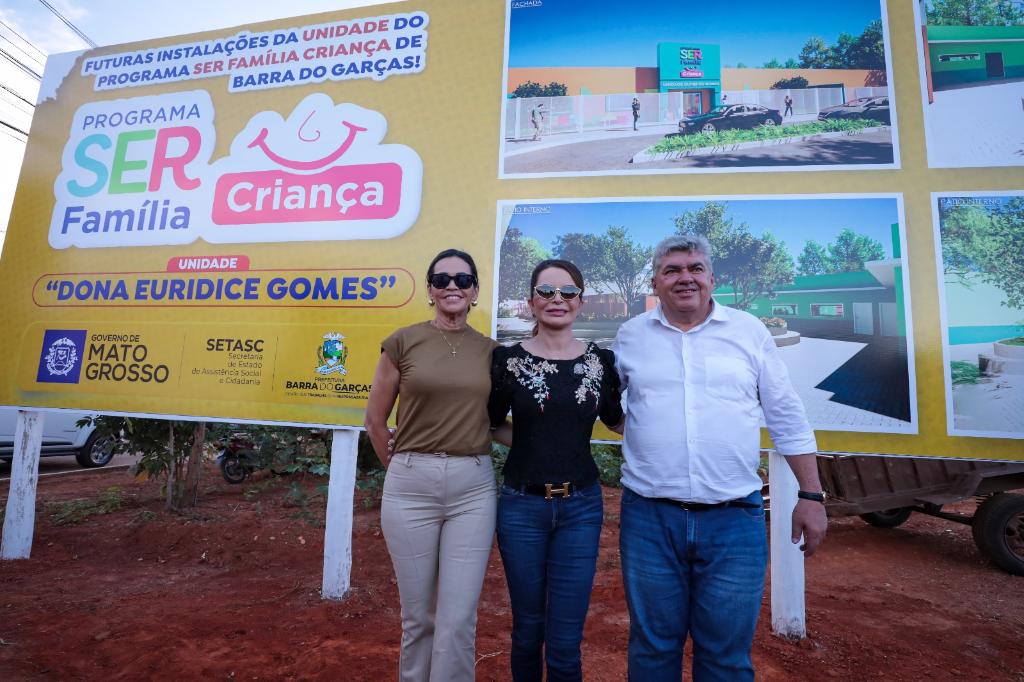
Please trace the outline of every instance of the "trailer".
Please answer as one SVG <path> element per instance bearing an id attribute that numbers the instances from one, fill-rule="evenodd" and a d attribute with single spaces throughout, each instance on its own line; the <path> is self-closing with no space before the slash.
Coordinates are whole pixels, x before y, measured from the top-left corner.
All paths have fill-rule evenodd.
<path id="1" fill-rule="evenodd" d="M 873 526 L 881 528 L 894 528 L 904 523 L 916 512 L 971 526 L 974 540 L 980 551 L 999 567 L 1012 574 L 1024 576 L 1024 495 L 1008 491 L 1024 489 L 1024 463 L 864 455 L 822 454 L 817 457 L 819 475 L 829 498 L 826 509 L 829 516 L 857 515 Z M 943 507 L 972 497 L 978 498 L 978 507 L 973 515 L 943 511 Z"/>

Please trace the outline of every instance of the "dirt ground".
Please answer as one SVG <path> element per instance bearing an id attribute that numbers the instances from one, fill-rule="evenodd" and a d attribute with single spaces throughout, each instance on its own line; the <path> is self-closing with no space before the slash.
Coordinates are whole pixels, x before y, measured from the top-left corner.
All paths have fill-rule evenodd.
<path id="1" fill-rule="evenodd" d="M 38 491 L 38 514 L 31 560 L 0 562 L 0 680 L 318 680 L 375 681 L 395 679 L 400 630 L 397 590 L 379 524 L 379 509 L 359 506 L 354 525 L 352 592 L 341 603 L 321 600 L 324 498 L 285 500 L 290 478 L 270 478 L 234 487 L 223 484 L 212 468 L 206 476 L 200 506 L 187 516 L 163 513 L 157 483 L 136 481 L 123 471 L 41 478 Z M 974 547 L 968 527 L 917 515 L 898 530 L 878 530 L 855 518 L 833 519 L 825 546 L 807 564 L 808 639 L 793 643 L 770 634 L 767 591 L 753 652 L 758 680 L 1024 680 L 1024 578 L 1010 576 L 989 565 Z M 605 529 L 583 651 L 586 679 L 598 682 L 624 679 L 628 621 L 617 557 L 618 491 L 607 488 Z M 477 680 L 507 680 L 510 616 L 500 559 L 495 549 L 481 600 L 477 644 Z M 71 525 L 57 525 L 55 518 L 74 499 L 98 500 L 105 489 L 120 485 L 124 507 Z M 6 484 L 0 484 L 0 499 L 6 499 Z"/>

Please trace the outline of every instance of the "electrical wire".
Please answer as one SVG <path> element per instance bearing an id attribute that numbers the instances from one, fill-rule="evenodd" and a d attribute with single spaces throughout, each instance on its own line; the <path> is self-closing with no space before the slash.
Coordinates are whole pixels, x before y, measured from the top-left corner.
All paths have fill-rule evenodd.
<path id="1" fill-rule="evenodd" d="M 23 42 L 34 50 L 45 60 L 48 55 L 15 29 L 0 18 L 0 24 L 17 37 Z"/>
<path id="2" fill-rule="evenodd" d="M 8 37 L 0 33 L 0 39 L 2 39 L 11 45 L 15 49 L 25 55 L 28 59 L 33 61 L 41 67 L 45 66 L 43 62 L 30 54 L 16 43 L 8 38 Z"/>
<path id="3" fill-rule="evenodd" d="M 36 105 L 30 101 L 23 96 L 18 93 L 0 82 L 0 89 L 7 91 L 11 95 L 34 109 Z"/>
<path id="4" fill-rule="evenodd" d="M 36 80 L 41 82 L 42 76 L 19 60 L 2 48 L 0 48 L 0 56 L 6 59 Z"/>
<path id="5" fill-rule="evenodd" d="M 46 0 L 40 0 L 38 1 L 48 9 L 73 32 L 91 47 L 97 47 L 99 46 L 79 29 L 69 20 L 62 15 L 57 9 Z"/>
<path id="6" fill-rule="evenodd" d="M 0 127 L 0 133 L 1 133 L 19 142 L 23 143 L 27 143 L 27 137 L 23 138 Z"/>
<path id="7" fill-rule="evenodd" d="M 1 119 L 0 120 L 0 126 L 3 126 L 23 135 L 27 138 L 29 133 Z"/>

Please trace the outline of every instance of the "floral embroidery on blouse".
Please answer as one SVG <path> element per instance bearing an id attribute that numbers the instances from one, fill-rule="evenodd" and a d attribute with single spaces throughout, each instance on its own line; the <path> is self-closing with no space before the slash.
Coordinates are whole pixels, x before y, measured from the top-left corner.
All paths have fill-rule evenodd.
<path id="1" fill-rule="evenodd" d="M 543 413 L 544 403 L 550 396 L 546 378 L 546 374 L 557 374 L 559 368 L 550 361 L 530 356 L 525 357 L 509 357 L 506 364 L 507 368 L 522 386 L 531 392 Z M 589 346 L 582 359 L 573 366 L 573 374 L 581 377 L 580 383 L 575 392 L 575 397 L 578 404 L 582 404 L 587 400 L 588 394 L 593 396 L 596 405 L 599 401 L 603 372 L 601 360 L 594 351 L 593 346 Z"/>
<path id="2" fill-rule="evenodd" d="M 592 347 L 588 347 L 582 361 L 574 366 L 574 374 L 583 375 L 580 384 L 575 393 L 577 403 L 582 404 L 587 398 L 588 393 L 594 396 L 595 404 L 599 401 L 601 384 L 603 375 L 603 368 L 599 357 L 593 352 Z"/>
<path id="3" fill-rule="evenodd" d="M 535 361 L 533 357 L 510 357 L 507 361 L 507 368 L 526 389 L 532 392 L 542 412 L 544 407 L 544 402 L 550 395 L 546 380 L 545 375 L 557 373 L 557 366 L 546 360 Z"/>

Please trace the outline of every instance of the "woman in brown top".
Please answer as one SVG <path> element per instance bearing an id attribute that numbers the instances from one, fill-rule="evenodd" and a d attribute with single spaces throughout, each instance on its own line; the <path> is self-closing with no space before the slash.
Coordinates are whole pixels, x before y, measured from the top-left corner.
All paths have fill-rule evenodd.
<path id="1" fill-rule="evenodd" d="M 384 341 L 366 411 L 365 426 L 376 453 L 387 469 L 382 500 L 381 525 L 398 580 L 403 624 L 399 678 L 404 682 L 456 682 L 474 680 L 476 608 L 493 540 L 496 510 L 496 490 L 489 452 L 491 440 L 487 408 L 490 385 L 490 357 L 496 342 L 467 326 L 467 316 L 479 293 L 476 265 L 469 254 L 451 248 L 438 254 L 427 269 L 428 304 L 435 308 L 435 319 L 397 330 Z M 400 396 L 393 448 L 389 448 L 387 418 Z"/>

